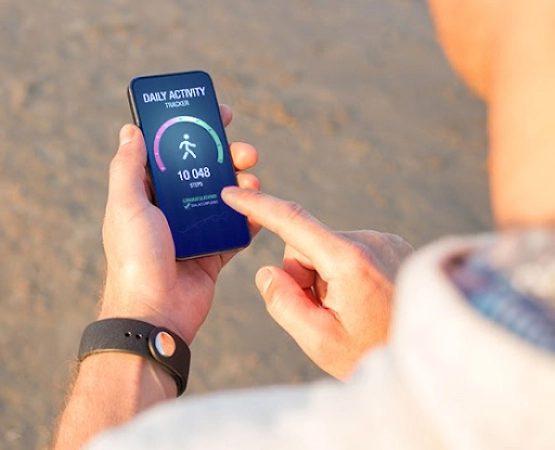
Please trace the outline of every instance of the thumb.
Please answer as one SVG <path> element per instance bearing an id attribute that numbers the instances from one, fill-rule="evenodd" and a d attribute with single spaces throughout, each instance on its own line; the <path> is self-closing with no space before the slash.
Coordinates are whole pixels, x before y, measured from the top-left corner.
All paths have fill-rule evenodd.
<path id="1" fill-rule="evenodd" d="M 148 200 L 146 188 L 145 184 L 147 179 L 145 166 L 147 161 L 146 149 L 143 137 L 139 128 L 133 125 L 128 124 L 123 127 L 120 132 L 120 144 L 117 152 L 110 165 L 108 196 L 108 205 L 116 204 L 119 208 L 136 204 L 137 201 Z"/>
<path id="2" fill-rule="evenodd" d="M 272 318 L 292 337 L 306 354 L 316 362 L 319 358 L 318 354 L 321 350 L 322 339 L 336 333 L 340 325 L 332 311 L 321 307 L 315 302 L 311 291 L 302 289 L 288 273 L 277 267 L 270 266 L 260 269 L 257 274 L 255 282 L 266 304 L 267 309 Z"/>

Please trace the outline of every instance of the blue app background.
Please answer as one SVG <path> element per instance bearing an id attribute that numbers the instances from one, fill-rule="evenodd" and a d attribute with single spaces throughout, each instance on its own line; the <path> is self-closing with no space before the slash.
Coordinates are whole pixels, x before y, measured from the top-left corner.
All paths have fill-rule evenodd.
<path id="1" fill-rule="evenodd" d="M 250 236 L 245 217 L 228 207 L 221 199 L 220 193 L 223 187 L 237 184 L 212 82 L 207 73 L 199 71 L 185 73 L 136 78 L 131 82 L 130 93 L 145 139 L 158 205 L 164 213 L 170 226 L 178 258 L 185 258 L 213 253 L 218 253 L 248 245 Z"/>

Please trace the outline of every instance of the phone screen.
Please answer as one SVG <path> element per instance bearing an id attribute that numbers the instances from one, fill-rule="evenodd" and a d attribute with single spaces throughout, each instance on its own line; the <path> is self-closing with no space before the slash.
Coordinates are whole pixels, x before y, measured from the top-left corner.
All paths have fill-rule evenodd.
<path id="1" fill-rule="evenodd" d="M 135 122 L 143 131 L 148 153 L 148 160 L 155 191 L 157 205 L 165 214 L 173 237 L 177 258 L 182 259 L 221 253 L 247 246 L 251 240 L 246 218 L 227 206 L 221 199 L 221 191 L 226 186 L 237 184 L 228 144 L 219 112 L 219 106 L 211 78 L 205 71 L 191 72 L 133 78 L 129 86 L 129 99 Z"/>

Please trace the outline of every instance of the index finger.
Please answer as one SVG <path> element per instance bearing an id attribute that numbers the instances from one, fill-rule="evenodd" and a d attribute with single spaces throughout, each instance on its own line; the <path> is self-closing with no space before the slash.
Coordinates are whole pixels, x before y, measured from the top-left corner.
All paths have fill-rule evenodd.
<path id="1" fill-rule="evenodd" d="M 311 215 L 298 204 L 285 201 L 261 192 L 230 186 L 222 190 L 222 199 L 235 210 L 281 237 L 281 239 L 311 259 L 315 265 L 324 270 L 330 269 L 335 257 L 343 253 L 346 243 L 344 239 Z"/>

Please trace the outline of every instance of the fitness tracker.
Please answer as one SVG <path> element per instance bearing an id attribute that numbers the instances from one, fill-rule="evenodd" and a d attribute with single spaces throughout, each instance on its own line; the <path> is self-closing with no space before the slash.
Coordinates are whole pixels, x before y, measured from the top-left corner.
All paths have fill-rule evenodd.
<path id="1" fill-rule="evenodd" d="M 96 353 L 107 352 L 121 352 L 132 353 L 158 363 L 174 378 L 177 386 L 177 396 L 182 395 L 186 388 L 189 372 L 191 352 L 188 346 L 178 335 L 163 327 L 157 327 L 149 323 L 137 320 L 124 318 L 115 318 L 97 321 L 90 324 L 84 330 L 80 345 L 78 356 L 79 361 L 83 361 L 86 357 Z"/>

